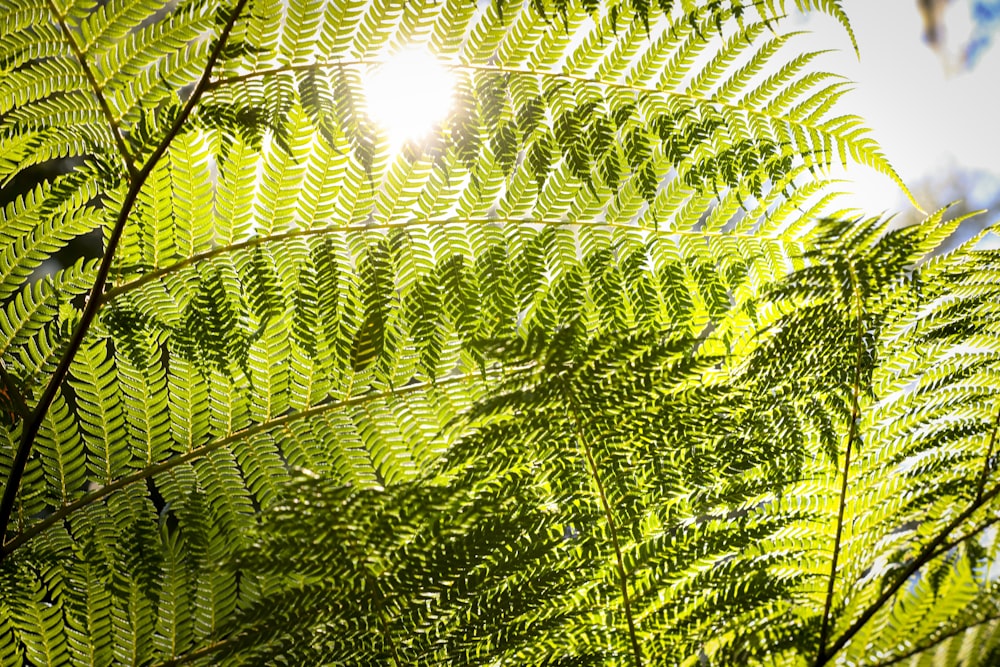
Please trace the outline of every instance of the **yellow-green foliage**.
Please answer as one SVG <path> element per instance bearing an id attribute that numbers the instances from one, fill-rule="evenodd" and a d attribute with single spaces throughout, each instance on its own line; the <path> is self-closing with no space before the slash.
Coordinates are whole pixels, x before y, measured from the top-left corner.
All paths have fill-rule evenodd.
<path id="1" fill-rule="evenodd" d="M 533 0 L 529 2 L 452 0 L 0 0 L 0 184 L 6 190 L 54 158 L 70 159 L 71 169 L 18 195 L 0 213 L 0 335 L 4 544 L 0 553 L 0 665 L 550 665 L 996 665 L 995 525 L 1000 333 L 994 324 L 1000 293 L 996 255 L 967 245 L 945 256 L 931 256 L 959 222 L 939 212 L 904 230 L 839 209 L 830 165 L 856 161 L 900 181 L 858 119 L 841 111 L 845 82 L 816 68 L 822 55 L 784 25 L 787 11 L 824 10 L 851 30 L 838 0 Z M 395 47 L 424 43 L 456 74 L 456 104 L 430 137 L 395 154 L 365 112 L 362 75 Z M 102 237 L 104 254 L 43 275 L 51 259 L 86 234 Z"/>

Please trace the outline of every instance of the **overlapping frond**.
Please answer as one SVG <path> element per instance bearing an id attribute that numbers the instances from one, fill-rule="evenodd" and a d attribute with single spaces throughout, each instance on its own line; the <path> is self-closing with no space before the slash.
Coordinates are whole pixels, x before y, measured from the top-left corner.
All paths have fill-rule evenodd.
<path id="1" fill-rule="evenodd" d="M 550 340 L 511 341 L 498 347 L 514 372 L 501 388 L 462 418 L 470 429 L 420 483 L 361 491 L 309 483 L 305 504 L 317 520 L 304 523 L 295 503 L 279 511 L 246 557 L 251 572 L 293 566 L 286 580 L 238 623 L 232 643 L 219 650 L 290 656 L 302 661 L 446 664 L 541 664 L 628 662 L 646 652 L 651 660 L 679 660 L 703 644 L 704 632 L 720 632 L 724 638 L 710 649 L 737 651 L 736 626 L 753 618 L 778 619 L 794 601 L 795 576 L 784 577 L 746 597 L 742 589 L 765 578 L 797 553 L 768 554 L 753 547 L 755 541 L 778 534 L 794 517 L 769 517 L 754 506 L 783 486 L 780 473 L 797 453 L 774 449 L 764 434 L 781 427 L 758 413 L 760 407 L 737 382 L 700 384 L 721 361 L 694 353 L 700 339 L 691 335 L 613 334 L 589 338 L 579 325 L 570 325 Z M 714 457 L 731 437 L 740 439 L 742 458 L 721 464 Z M 705 577 L 710 563 L 716 563 L 736 579 Z M 361 610 L 353 603 L 361 588 L 372 606 Z M 416 617 L 407 599 L 427 599 Z M 708 402 L 718 410 L 701 412 L 687 408 Z M 746 423 L 739 435 L 727 431 L 733 421 Z M 739 511 L 739 522 L 729 523 L 727 513 Z M 337 555 L 318 545 L 339 544 Z M 703 490 L 694 497 L 683 497 L 691 487 Z M 428 521 L 435 539 L 427 544 Z"/>
<path id="2" fill-rule="evenodd" d="M 964 248 L 939 259 L 925 259 L 958 224 L 937 213 L 919 226 L 888 232 L 881 221 L 821 222 L 841 217 L 827 167 L 851 159 L 899 180 L 858 119 L 838 110 L 845 82 L 815 69 L 822 53 L 795 52 L 797 35 L 781 32 L 787 3 L 734 1 L 320 2 L 107 0 L 0 2 L 0 184 L 30 177 L 34 166 L 64 159 L 66 172 L 17 195 L 0 211 L 0 469 L 16 490 L 0 566 L 0 659 L 5 664 L 258 664 L 707 664 L 926 664 L 932 655 L 972 661 L 968 645 L 994 626 L 996 372 L 995 253 Z M 457 78 L 453 109 L 427 137 L 396 149 L 366 112 L 365 76 L 397 50 L 414 43 L 436 53 Z M 53 259 L 87 234 L 104 239 L 106 258 L 53 269 Z M 851 29 L 837 0 L 796 1 L 796 8 L 825 10 Z"/>
<path id="3" fill-rule="evenodd" d="M 213 648 L 213 659 L 228 658 L 236 665 L 277 660 L 321 664 L 351 663 L 386 664 L 599 664 L 607 649 L 570 642 L 561 647 L 553 642 L 581 632 L 573 627 L 585 612 L 574 604 L 572 594 L 591 573 L 570 542 L 565 541 L 558 516 L 547 508 L 542 488 L 515 473 L 489 484 L 401 485 L 363 491 L 311 481 L 294 490 L 299 501 L 280 508 L 267 531 L 239 563 L 247 572 L 273 582 L 267 596 L 235 618 L 230 640 Z M 332 546 L 320 553 L 313 547 L 319 540 Z M 299 510 L 302 499 L 307 505 L 305 525 Z M 589 633 L 602 633 L 596 623 Z M 447 534 L 447 541 L 432 537 Z"/>
<path id="4" fill-rule="evenodd" d="M 955 303 L 974 309 L 984 306 L 967 299 L 962 282 L 981 280 L 967 262 L 982 253 L 966 250 L 921 264 L 925 255 L 962 220 L 943 221 L 942 210 L 921 225 L 889 232 L 877 221 L 831 227 L 830 240 L 820 245 L 821 262 L 792 274 L 772 294 L 782 315 L 769 321 L 750 359 L 755 374 L 770 375 L 773 391 L 788 397 L 801 419 L 814 420 L 815 475 L 811 496 L 836 533 L 822 535 L 816 545 L 827 571 L 827 590 L 816 592 L 816 605 L 823 599 L 817 662 L 824 663 L 841 651 L 850 664 L 893 664 L 914 650 L 913 637 L 934 637 L 970 621 L 962 615 L 981 604 L 986 611 L 994 594 L 990 566 L 994 558 L 992 539 L 981 532 L 993 524 L 987 517 L 996 492 L 990 477 L 996 426 L 996 389 L 989 380 L 992 343 L 991 325 L 980 315 L 969 319 Z M 940 325 L 941 335 L 929 333 Z"/>

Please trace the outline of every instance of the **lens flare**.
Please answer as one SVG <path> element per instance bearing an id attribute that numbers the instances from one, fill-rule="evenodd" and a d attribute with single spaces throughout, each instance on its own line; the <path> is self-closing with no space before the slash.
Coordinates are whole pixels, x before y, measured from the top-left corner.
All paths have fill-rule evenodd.
<path id="1" fill-rule="evenodd" d="M 386 61 L 368 71 L 364 86 L 370 118 L 381 128 L 392 147 L 397 148 L 407 141 L 419 141 L 434 129 L 447 115 L 453 104 L 454 78 L 449 70 L 426 49 L 413 46 L 397 51 Z"/>

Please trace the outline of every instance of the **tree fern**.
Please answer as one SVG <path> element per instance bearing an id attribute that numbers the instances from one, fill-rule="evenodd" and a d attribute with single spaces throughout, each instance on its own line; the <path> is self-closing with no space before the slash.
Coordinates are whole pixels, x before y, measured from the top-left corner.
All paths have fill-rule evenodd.
<path id="1" fill-rule="evenodd" d="M 989 664 L 996 658 L 996 408 L 995 255 L 969 243 L 942 257 L 933 253 L 960 222 L 941 210 L 904 230 L 841 208 L 828 170 L 834 162 L 857 161 L 901 182 L 858 118 L 842 113 L 844 84 L 782 24 L 788 10 L 823 10 L 852 30 L 839 2 L 658 1 L 380 2 L 153 0 L 0 2 L 0 181 L 5 187 L 48 160 L 69 158 L 70 170 L 11 198 L 0 215 L 0 357 L 3 385 L 0 646 L 2 664 L 309 664 L 792 665 Z M 366 112 L 365 73 L 411 43 L 431 50 L 456 77 L 455 105 L 428 136 L 395 150 Z M 53 258 L 87 234 L 102 237 L 104 254 L 41 276 Z"/>

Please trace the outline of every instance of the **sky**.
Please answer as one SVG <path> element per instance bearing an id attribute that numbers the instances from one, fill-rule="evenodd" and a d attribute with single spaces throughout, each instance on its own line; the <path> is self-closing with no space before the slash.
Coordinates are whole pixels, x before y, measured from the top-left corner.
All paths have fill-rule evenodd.
<path id="1" fill-rule="evenodd" d="M 827 56 L 820 64 L 826 70 L 842 73 L 857 86 L 841 104 L 841 109 L 861 116 L 904 181 L 913 185 L 933 176 L 944 176 L 953 168 L 991 173 L 993 178 L 983 178 L 970 204 L 981 207 L 1000 185 L 1000 44 L 985 49 L 972 71 L 959 67 L 959 53 L 973 29 L 969 0 L 952 0 L 945 10 L 946 41 L 943 57 L 923 40 L 923 23 L 915 0 L 844 0 L 844 7 L 854 26 L 860 48 L 860 62 L 842 28 L 830 18 L 816 13 L 801 21 L 801 28 L 814 32 L 815 48 L 839 48 L 840 52 Z M 856 178 L 858 194 L 851 203 L 868 212 L 913 212 L 891 181 L 864 169 Z M 943 201 L 920 201 L 924 209 L 930 211 L 948 202 Z M 991 212 L 989 222 L 1000 220 L 1000 211 Z"/>
<path id="2" fill-rule="evenodd" d="M 984 49 L 973 69 L 961 68 L 961 53 L 974 29 L 970 11 L 973 2 L 994 7 L 989 11 L 1000 12 L 1000 0 L 950 0 L 944 12 L 943 50 L 935 51 L 923 40 L 924 25 L 915 0 L 843 0 L 844 8 L 854 27 L 860 51 L 860 61 L 845 30 L 832 18 L 819 12 L 789 17 L 791 26 L 812 33 L 793 42 L 792 49 L 838 50 L 814 62 L 818 68 L 844 75 L 856 84 L 854 90 L 839 103 L 840 111 L 860 115 L 901 177 L 914 190 L 931 179 L 947 179 L 953 171 L 978 172 L 978 179 L 967 203 L 971 209 L 1000 201 L 1000 124 L 993 119 L 1000 116 L 1000 44 Z M 846 176 L 854 181 L 856 194 L 843 202 L 867 214 L 902 213 L 909 219 L 919 219 L 919 215 L 893 182 L 866 167 L 852 168 Z M 381 105 L 406 119 L 415 110 L 402 108 L 391 99 L 402 81 L 427 85 L 426 72 L 390 77 L 389 101 Z M 957 192 L 935 194 L 917 192 L 919 202 L 928 213 L 949 202 L 928 199 L 960 196 Z M 1000 220 L 999 211 L 984 222 Z M 388 125 L 408 125 L 397 118 Z"/>

